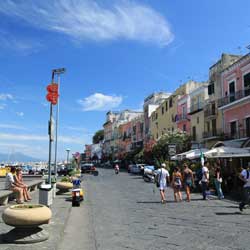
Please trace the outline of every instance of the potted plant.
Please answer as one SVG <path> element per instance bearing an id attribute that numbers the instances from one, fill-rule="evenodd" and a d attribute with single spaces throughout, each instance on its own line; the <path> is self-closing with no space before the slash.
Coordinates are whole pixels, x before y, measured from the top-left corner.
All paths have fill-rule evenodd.
<path id="1" fill-rule="evenodd" d="M 13 205 L 5 209 L 2 215 L 3 222 L 16 228 L 10 231 L 3 236 L 4 241 L 13 243 L 17 243 L 21 244 L 30 243 L 40 242 L 48 239 L 49 235 L 46 231 L 39 226 L 43 224 L 48 224 L 50 220 L 52 215 L 51 210 L 47 207 L 43 205 L 39 204 L 23 204 L 19 205 Z"/>
<path id="2" fill-rule="evenodd" d="M 69 177 L 63 177 L 60 182 L 57 182 L 56 184 L 56 188 L 59 189 L 60 192 L 66 192 L 73 188 L 73 183 L 72 185 L 71 178 Z"/>

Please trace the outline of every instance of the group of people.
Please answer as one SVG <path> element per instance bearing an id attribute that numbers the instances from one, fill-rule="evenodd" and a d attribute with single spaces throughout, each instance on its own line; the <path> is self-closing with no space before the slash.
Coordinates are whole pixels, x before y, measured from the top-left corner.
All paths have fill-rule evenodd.
<path id="1" fill-rule="evenodd" d="M 183 175 L 181 172 L 179 167 L 175 167 L 172 175 L 171 182 L 171 184 L 170 181 L 170 176 L 168 170 L 166 170 L 166 166 L 164 162 L 163 164 L 162 162 L 160 170 L 159 168 L 157 173 L 159 185 L 160 194 L 162 203 L 166 203 L 166 200 L 165 191 L 169 182 L 172 186 L 174 194 L 174 198 L 176 202 L 181 201 L 182 201 L 182 196 L 181 189 L 183 184 L 184 186 L 187 197 L 186 201 L 190 202 L 190 190 L 191 188 L 194 184 L 194 178 L 192 170 L 189 168 L 187 164 L 184 164 L 184 168 Z"/>
<path id="2" fill-rule="evenodd" d="M 190 193 L 191 188 L 196 186 L 195 184 L 193 172 L 186 163 L 184 163 L 182 173 L 179 167 L 175 167 L 172 176 L 170 183 L 170 176 L 168 170 L 166 170 L 166 166 L 163 162 L 157 172 L 158 184 L 162 203 L 166 202 L 165 192 L 168 182 L 172 186 L 174 194 L 174 200 L 177 202 L 182 200 L 182 195 L 181 190 L 183 186 L 186 193 L 186 202 L 190 202 L 191 198 Z M 209 162 L 204 162 L 204 165 L 201 170 L 201 175 L 199 183 L 201 185 L 203 200 L 208 200 L 209 176 Z M 223 199 L 224 197 L 221 187 L 222 180 L 220 167 L 215 163 L 215 169 L 214 182 L 219 199 Z M 249 184 L 249 193 L 250 191 L 250 182 Z"/>
<path id="3" fill-rule="evenodd" d="M 13 166 L 12 166 L 9 173 L 6 175 L 5 188 L 5 189 L 13 191 L 16 193 L 17 193 L 17 197 L 16 201 L 18 204 L 22 204 L 23 203 L 31 200 L 31 197 L 28 191 L 28 187 L 23 181 L 21 168 L 17 168 L 17 169 Z"/>

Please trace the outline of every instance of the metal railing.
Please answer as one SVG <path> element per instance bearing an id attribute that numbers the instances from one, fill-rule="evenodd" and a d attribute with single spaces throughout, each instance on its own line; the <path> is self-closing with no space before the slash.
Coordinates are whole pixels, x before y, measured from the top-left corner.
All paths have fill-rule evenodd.
<path id="1" fill-rule="evenodd" d="M 204 110 L 204 116 L 205 118 L 211 116 L 217 115 L 218 112 L 217 109 L 213 109 L 209 108 L 211 109 Z"/>
<path id="2" fill-rule="evenodd" d="M 223 135 L 223 131 L 220 129 L 213 129 L 215 130 L 207 131 L 203 132 L 203 138 L 218 137 L 222 136 Z"/>
<path id="3" fill-rule="evenodd" d="M 221 107 L 234 102 L 235 101 L 239 100 L 247 96 L 250 96 L 250 88 L 245 88 L 247 89 L 236 91 L 238 92 L 232 93 L 228 96 L 226 96 L 222 98 L 218 99 L 218 107 Z"/>
<path id="4" fill-rule="evenodd" d="M 203 109 L 204 105 L 205 104 L 201 102 L 197 102 L 199 103 L 196 103 L 192 105 L 191 105 L 189 114 L 192 114 L 199 111 Z"/>
<path id="5" fill-rule="evenodd" d="M 243 138 L 250 137 L 250 130 L 243 129 L 239 129 L 238 131 L 226 133 L 224 135 L 224 139 L 227 140 L 239 139 Z"/>
<path id="6" fill-rule="evenodd" d="M 185 120 L 189 120 L 189 118 L 187 114 L 180 114 L 176 115 L 176 116 L 175 120 L 176 118 L 176 122 L 185 121 Z"/>

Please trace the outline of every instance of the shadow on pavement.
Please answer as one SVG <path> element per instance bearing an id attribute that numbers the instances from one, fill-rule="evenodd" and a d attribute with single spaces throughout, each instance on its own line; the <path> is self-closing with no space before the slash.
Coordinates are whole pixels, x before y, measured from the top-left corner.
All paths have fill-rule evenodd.
<path id="1" fill-rule="evenodd" d="M 137 201 L 138 204 L 161 204 L 161 202 L 159 201 Z M 166 201 L 166 203 L 177 203 L 174 201 Z"/>
<path id="2" fill-rule="evenodd" d="M 243 214 L 240 212 L 217 212 L 214 214 L 219 215 L 248 215 L 249 217 L 249 214 Z"/>

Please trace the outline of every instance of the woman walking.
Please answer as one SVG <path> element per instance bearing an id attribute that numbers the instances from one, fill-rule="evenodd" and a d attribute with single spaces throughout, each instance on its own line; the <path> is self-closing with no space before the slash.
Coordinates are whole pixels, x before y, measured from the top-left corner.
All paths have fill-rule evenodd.
<path id="1" fill-rule="evenodd" d="M 187 202 L 190 202 L 190 190 L 191 188 L 194 184 L 194 179 L 192 170 L 190 169 L 186 163 L 184 163 L 184 170 L 183 175 L 184 179 L 183 177 L 184 186 L 187 197 Z"/>
<path id="2" fill-rule="evenodd" d="M 221 168 L 216 164 L 218 163 L 215 163 L 215 168 L 214 183 L 216 188 L 217 194 L 219 199 L 223 199 L 224 197 L 221 186 L 222 180 L 221 172 Z"/>
<path id="3" fill-rule="evenodd" d="M 172 177 L 172 185 L 174 192 L 174 198 L 176 202 L 178 201 L 182 201 L 181 186 L 182 188 L 182 176 L 180 172 L 180 169 L 177 167 L 175 167 Z"/>

